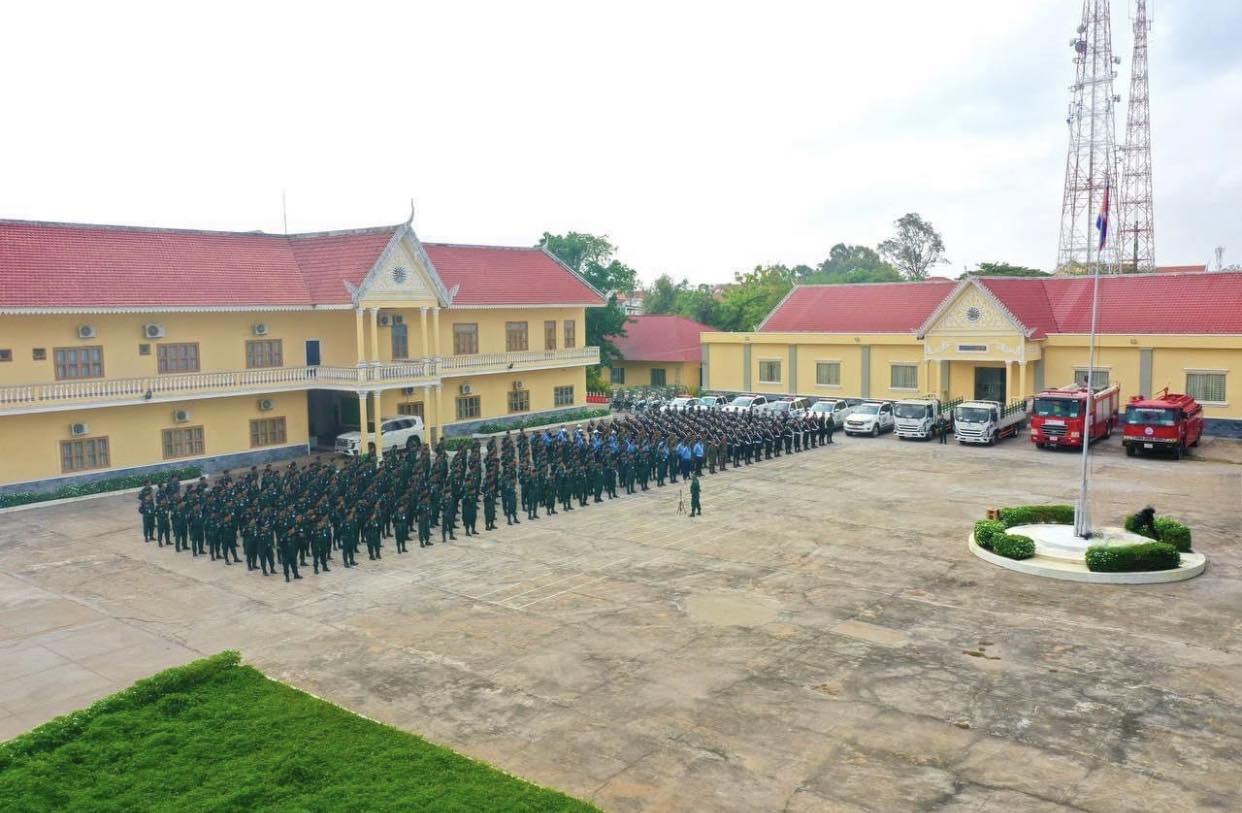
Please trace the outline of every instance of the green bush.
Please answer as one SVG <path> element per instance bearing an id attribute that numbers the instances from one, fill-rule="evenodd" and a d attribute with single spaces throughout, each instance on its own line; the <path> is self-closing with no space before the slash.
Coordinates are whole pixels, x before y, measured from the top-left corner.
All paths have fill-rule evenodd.
<path id="1" fill-rule="evenodd" d="M 1158 539 L 1149 529 L 1140 525 L 1140 515 L 1136 513 L 1127 516 L 1124 522 L 1124 527 L 1127 531 L 1153 539 Z"/>
<path id="2" fill-rule="evenodd" d="M 1021 535 L 1003 534 L 993 539 L 992 550 L 998 555 L 1017 560 L 1032 558 L 1035 554 L 1035 544 L 1031 538 Z"/>
<path id="3" fill-rule="evenodd" d="M 526 418 L 508 422 L 498 421 L 484 422 L 476 431 L 480 434 L 490 434 L 502 432 L 507 430 L 514 431 L 524 428 L 540 427 L 562 423 L 575 423 L 606 416 L 610 414 L 611 410 L 605 407 L 596 407 L 575 410 L 552 416 L 546 415 L 533 415 Z"/>
<path id="4" fill-rule="evenodd" d="M 162 470 L 154 473 L 130 475 L 94 481 L 77 485 L 65 486 L 57 490 L 46 492 L 23 492 L 0 495 L 0 508 L 110 492 L 139 487 L 149 480 L 153 483 L 166 482 L 173 477 L 182 480 L 196 479 L 203 474 L 201 467 L 191 467 Z"/>
<path id="5" fill-rule="evenodd" d="M 1000 519 L 1006 528 L 1029 524 L 1074 524 L 1074 505 L 1032 505 L 1006 508 L 999 509 Z"/>
<path id="6" fill-rule="evenodd" d="M 995 539 L 1005 534 L 1005 526 L 1001 522 L 993 520 L 980 520 L 975 523 L 974 530 L 974 539 L 977 545 L 986 549 L 991 550 Z"/>
<path id="7" fill-rule="evenodd" d="M 1161 542 L 1152 542 L 1132 545 L 1116 546 L 1092 546 L 1088 548 L 1085 558 L 1088 569 L 1094 572 L 1135 572 L 1169 570 L 1177 568 L 1180 563 L 1180 554 L 1172 544 Z"/>
<path id="8" fill-rule="evenodd" d="M 1188 552 L 1192 551 L 1191 542 L 1191 533 L 1190 528 L 1170 517 L 1157 517 L 1154 522 L 1157 533 L 1158 541 L 1172 545 L 1180 552 Z"/>
<path id="9" fill-rule="evenodd" d="M 445 439 L 444 444 L 447 449 L 451 451 L 458 451 L 469 448 L 472 444 L 474 440 L 471 436 L 460 436 Z"/>

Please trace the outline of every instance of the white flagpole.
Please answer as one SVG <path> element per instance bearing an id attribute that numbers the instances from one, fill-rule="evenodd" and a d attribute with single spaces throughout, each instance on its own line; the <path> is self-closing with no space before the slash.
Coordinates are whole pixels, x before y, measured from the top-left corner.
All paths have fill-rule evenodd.
<path id="1" fill-rule="evenodd" d="M 1098 322 L 1100 267 L 1108 234 L 1106 230 L 1097 255 L 1097 260 L 1093 268 L 1091 325 L 1089 339 L 1089 354 L 1086 386 L 1087 390 L 1082 445 L 1080 497 L 1075 512 L 1075 535 L 1085 539 L 1090 538 L 1092 531 L 1089 506 L 1089 462 L 1091 431 L 1094 415 L 1094 369 L 1096 354 L 1096 338 Z M 1108 230 L 1112 205 L 1111 200 L 1111 181 L 1106 174 L 1105 205 L 1103 209 L 1104 229 Z"/>

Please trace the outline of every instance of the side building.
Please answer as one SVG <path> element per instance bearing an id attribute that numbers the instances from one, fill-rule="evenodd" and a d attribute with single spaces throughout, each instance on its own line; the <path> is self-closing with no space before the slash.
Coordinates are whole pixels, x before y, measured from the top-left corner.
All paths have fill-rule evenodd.
<path id="1" fill-rule="evenodd" d="M 963 281 L 796 286 L 753 333 L 703 333 L 704 383 L 712 391 L 796 394 L 817 397 L 909 398 L 920 394 L 1004 401 L 1087 379 L 1093 280 L 1081 277 L 1049 278 L 977 277 Z M 1242 435 L 1242 272 L 1110 276 L 1101 279 L 1094 381 L 1119 383 L 1123 399 L 1164 389 L 1189 393 L 1203 404 L 1211 433 Z"/>
<path id="2" fill-rule="evenodd" d="M 673 386 L 698 389 L 701 385 L 701 333 L 713 331 L 711 327 L 682 316 L 672 315 L 637 315 L 629 318 L 625 324 L 626 335 L 609 337 L 623 356 L 608 369 L 608 379 L 611 384 L 619 386 Z"/>
<path id="3" fill-rule="evenodd" d="M 0 221 L 0 492 L 49 489 L 76 482 L 197 464 L 209 469 L 246 466 L 303 455 L 349 428 L 362 428 L 365 444 L 384 449 L 376 419 L 418 414 L 433 438 L 469 433 L 485 421 L 542 413 L 554 415 L 585 405 L 585 370 L 599 363 L 599 348 L 582 346 L 586 308 L 604 304 L 601 293 L 543 249 L 423 243 L 408 224 L 337 232 L 286 235 Z"/>

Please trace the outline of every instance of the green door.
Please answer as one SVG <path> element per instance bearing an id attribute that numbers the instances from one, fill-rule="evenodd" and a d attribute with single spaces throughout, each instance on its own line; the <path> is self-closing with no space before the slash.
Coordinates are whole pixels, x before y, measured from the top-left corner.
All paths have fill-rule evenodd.
<path id="1" fill-rule="evenodd" d="M 1006 395 L 1005 384 L 1005 368 L 975 367 L 975 391 L 974 396 L 975 400 L 995 401 L 1004 404 Z"/>

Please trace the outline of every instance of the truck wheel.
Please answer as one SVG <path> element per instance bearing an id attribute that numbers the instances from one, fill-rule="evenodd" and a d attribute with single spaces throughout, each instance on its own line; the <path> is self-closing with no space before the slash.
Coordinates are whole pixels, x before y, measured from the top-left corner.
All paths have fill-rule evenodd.
<path id="1" fill-rule="evenodd" d="M 1174 449 L 1174 459 L 1179 461 L 1182 459 L 1184 451 L 1182 445 L 1179 443 Z"/>
<path id="2" fill-rule="evenodd" d="M 873 427 L 871 434 L 872 437 L 878 437 L 880 433 L 880 428 L 877 422 Z"/>
<path id="3" fill-rule="evenodd" d="M 1111 420 L 1107 422 L 1105 432 L 1103 436 L 1103 440 L 1107 440 L 1111 438 L 1113 429 L 1113 424 Z"/>
<path id="4" fill-rule="evenodd" d="M 1136 456 L 1136 448 L 1133 446 L 1126 446 L 1125 449 L 1127 457 L 1132 457 Z"/>

